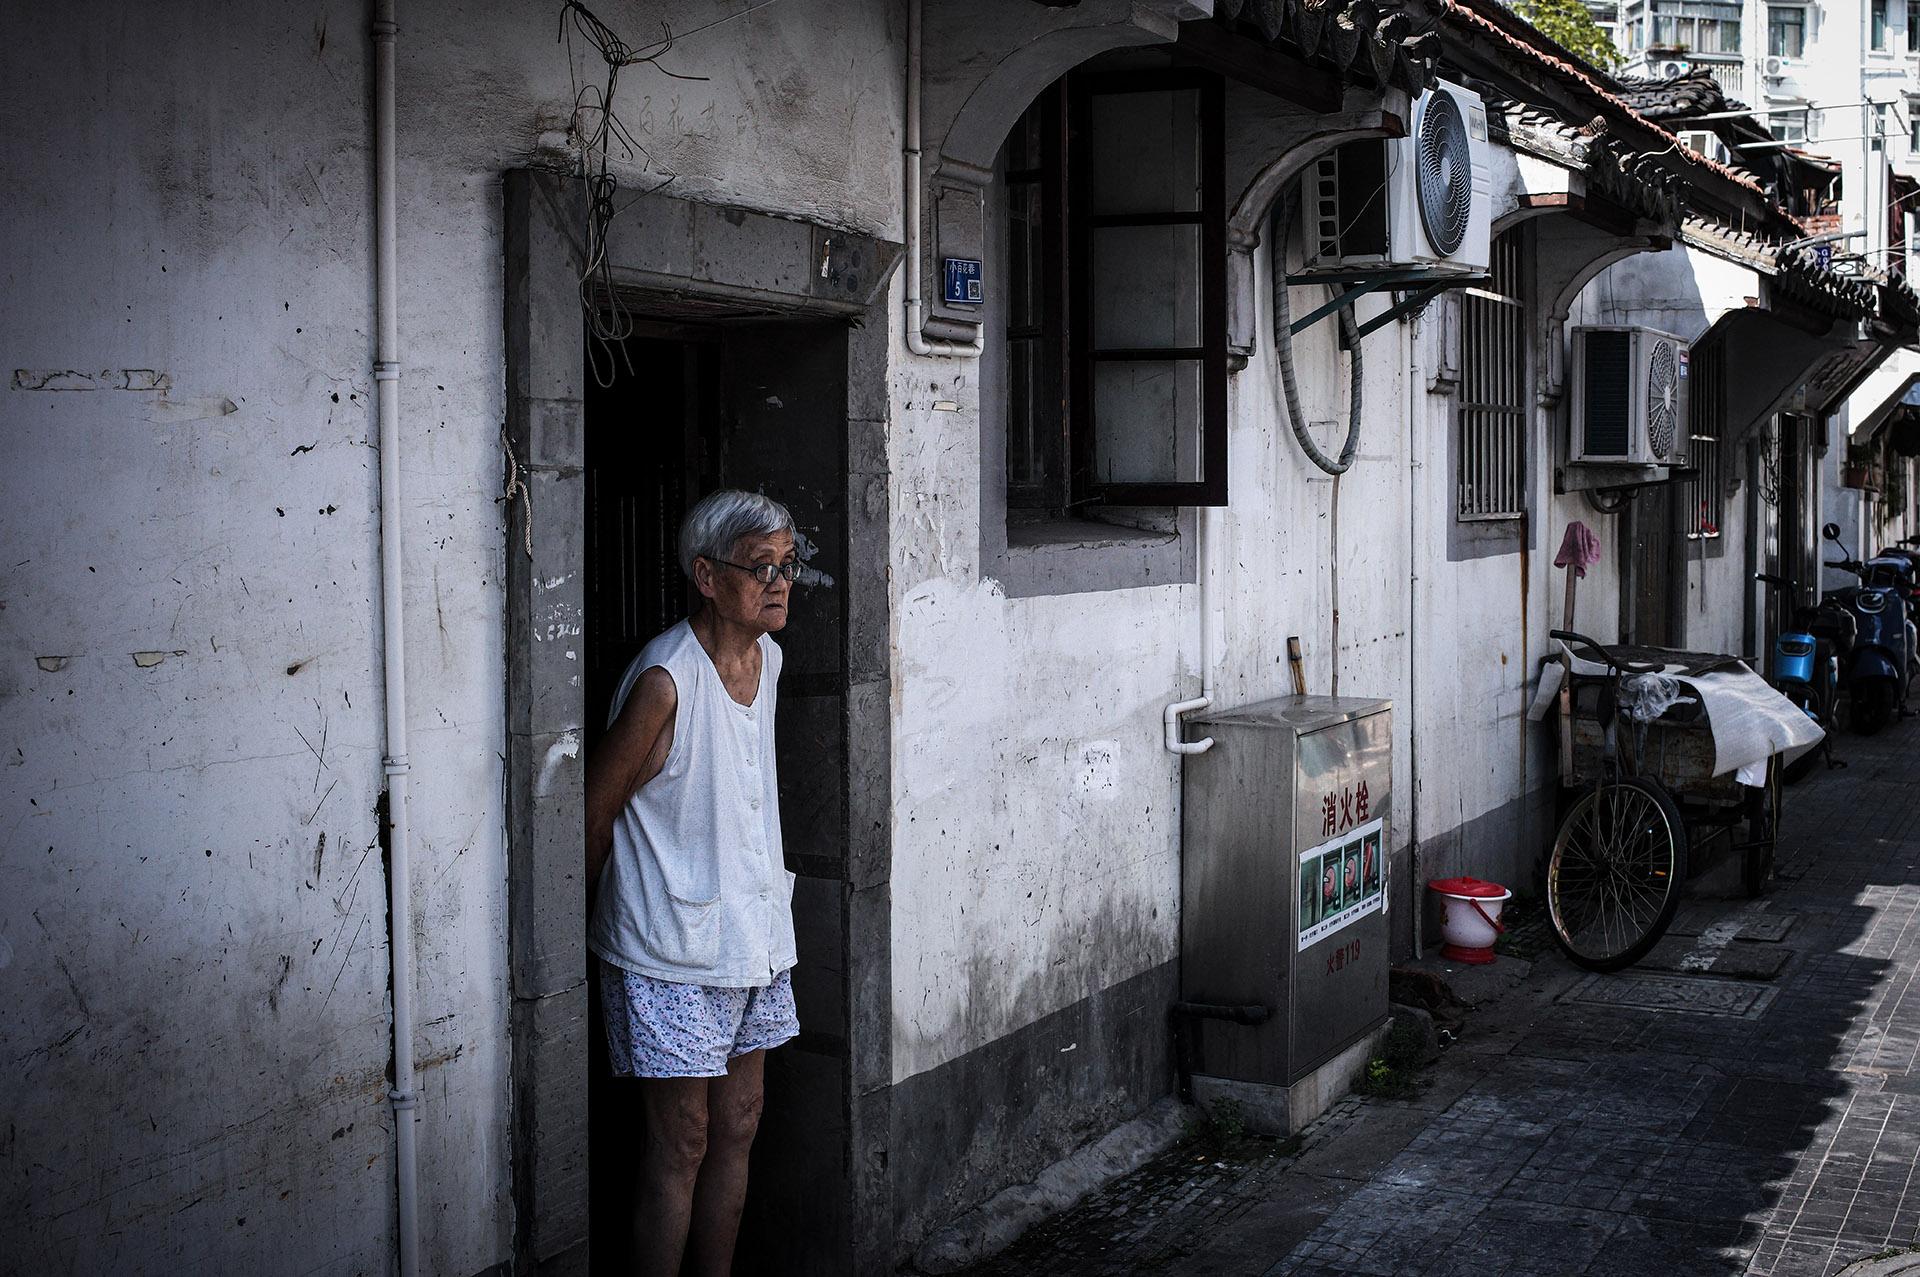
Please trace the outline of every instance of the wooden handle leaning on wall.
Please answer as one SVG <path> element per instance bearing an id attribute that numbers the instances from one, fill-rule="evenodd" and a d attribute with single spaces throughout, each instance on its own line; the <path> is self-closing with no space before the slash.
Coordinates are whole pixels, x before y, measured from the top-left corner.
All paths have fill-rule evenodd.
<path id="1" fill-rule="evenodd" d="M 1301 641 L 1298 636 L 1290 636 L 1287 641 L 1287 657 L 1291 673 L 1294 695 L 1304 696 L 1306 692 Z"/>

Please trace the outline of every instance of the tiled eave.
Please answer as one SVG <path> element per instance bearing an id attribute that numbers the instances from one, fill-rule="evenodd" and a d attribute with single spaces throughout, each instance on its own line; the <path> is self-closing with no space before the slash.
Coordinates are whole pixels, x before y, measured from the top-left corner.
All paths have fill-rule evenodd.
<path id="1" fill-rule="evenodd" d="M 1371 0 L 1331 0 L 1317 5 L 1298 0 L 1215 0 L 1214 20 L 1314 65 L 1330 68 L 1345 81 L 1395 87 L 1416 95 L 1434 83 L 1440 52 L 1440 38 L 1430 30 L 1415 33 L 1432 25 L 1429 15 L 1394 3 Z"/>
<path id="2" fill-rule="evenodd" d="M 1543 73 L 1560 91 L 1596 110 L 1599 130 L 1609 135 L 1617 155 L 1635 154 L 1690 181 L 1707 179 L 1721 184 L 1722 195 L 1753 205 L 1756 210 L 1774 210 L 1790 225 L 1792 219 L 1775 205 L 1764 188 L 1746 173 L 1680 146 L 1672 134 L 1633 107 L 1604 74 L 1579 63 L 1506 9 L 1478 0 L 1439 0 L 1447 26 L 1462 40 L 1476 39 L 1510 59 L 1517 59 L 1531 74 L 1530 83 Z M 1637 171 L 1641 163 L 1622 161 L 1622 167 Z"/>
<path id="3" fill-rule="evenodd" d="M 1679 223 L 1684 207 L 1684 185 L 1676 175 L 1640 154 L 1623 148 L 1607 134 L 1569 125 L 1541 106 L 1510 100 L 1495 100 L 1488 103 L 1489 114 L 1512 148 L 1586 175 L 1589 191 L 1641 218 L 1670 225 Z"/>
<path id="4" fill-rule="evenodd" d="M 1884 288 L 1878 281 L 1844 275 L 1820 264 L 1816 254 L 1805 248 L 1784 248 L 1753 233 L 1701 218 L 1690 216 L 1682 227 L 1682 243 L 1772 278 L 1774 291 L 1791 300 L 1839 318 L 1860 319 L 1876 314 Z"/>

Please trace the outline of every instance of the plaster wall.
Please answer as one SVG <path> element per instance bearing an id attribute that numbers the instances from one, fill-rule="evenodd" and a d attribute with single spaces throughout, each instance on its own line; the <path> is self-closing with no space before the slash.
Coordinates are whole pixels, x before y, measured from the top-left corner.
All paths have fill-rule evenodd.
<path id="1" fill-rule="evenodd" d="M 16 1064 L 0 1249 L 69 1271 L 288 1271 L 332 1272 L 384 1271 L 392 1231 L 387 891 L 375 804 L 383 785 L 372 354 L 370 66 L 366 7 L 331 2 L 301 12 L 197 3 L 160 7 L 77 5 L 0 17 L 0 80 L 13 126 L 0 231 L 11 245 L 0 334 L 13 373 L 0 399 L 8 439 L 1 519 L 11 563 L 0 630 L 0 681 L 13 731 L 1 794 L 12 816 L 0 881 L 0 964 L 11 983 L 0 1048 Z M 601 70 L 555 42 L 552 11 L 402 0 L 398 61 L 406 663 L 409 680 L 425 1265 L 433 1272 L 476 1272 L 511 1257 L 503 782 L 502 258 L 500 172 L 562 146 L 576 88 Z M 749 18 L 716 3 L 596 6 L 635 43 L 666 19 L 683 35 L 668 64 L 698 83 L 633 66 L 621 78 L 619 111 L 650 159 L 615 165 L 629 190 L 672 173 L 678 191 L 897 235 L 899 51 L 891 5 L 795 0 Z M 577 783 L 578 751 L 561 743 L 550 783 Z M 553 640 L 577 636 L 576 618 L 555 618 Z"/>
<path id="2" fill-rule="evenodd" d="M 1883 546 L 1920 531 L 1913 513 L 1912 486 L 1907 487 L 1906 509 L 1895 509 L 1882 495 L 1840 486 L 1840 474 L 1849 442 L 1862 443 L 1880 419 L 1890 399 L 1897 399 L 1920 373 L 1920 351 L 1898 349 L 1837 407 L 1829 422 L 1831 444 L 1820 465 L 1824 511 L 1821 519 L 1838 522 L 1843 542 L 1854 555 L 1874 553 Z M 1839 571 L 1823 570 L 1822 588 L 1830 590 L 1857 583 L 1857 579 Z M 1831 544 L 1823 541 L 1823 557 L 1842 557 Z"/>

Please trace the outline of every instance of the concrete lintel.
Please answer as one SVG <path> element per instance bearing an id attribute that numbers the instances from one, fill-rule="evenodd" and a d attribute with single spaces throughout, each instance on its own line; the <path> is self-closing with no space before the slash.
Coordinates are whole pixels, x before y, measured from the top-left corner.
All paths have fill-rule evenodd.
<path id="1" fill-rule="evenodd" d="M 698 203 L 661 194 L 636 196 L 608 229 L 607 252 L 616 286 L 673 296 L 737 302 L 744 307 L 786 312 L 858 316 L 879 296 L 900 258 L 901 245 L 858 232 L 765 213 Z"/>

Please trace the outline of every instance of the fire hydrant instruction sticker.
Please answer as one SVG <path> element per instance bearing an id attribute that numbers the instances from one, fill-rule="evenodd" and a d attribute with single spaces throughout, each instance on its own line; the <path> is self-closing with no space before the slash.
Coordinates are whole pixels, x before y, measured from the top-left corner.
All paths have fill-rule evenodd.
<path id="1" fill-rule="evenodd" d="M 1376 819 L 1352 829 L 1301 854 L 1299 861 L 1299 908 L 1298 949 L 1302 951 L 1353 922 L 1384 907 L 1384 819 Z"/>

